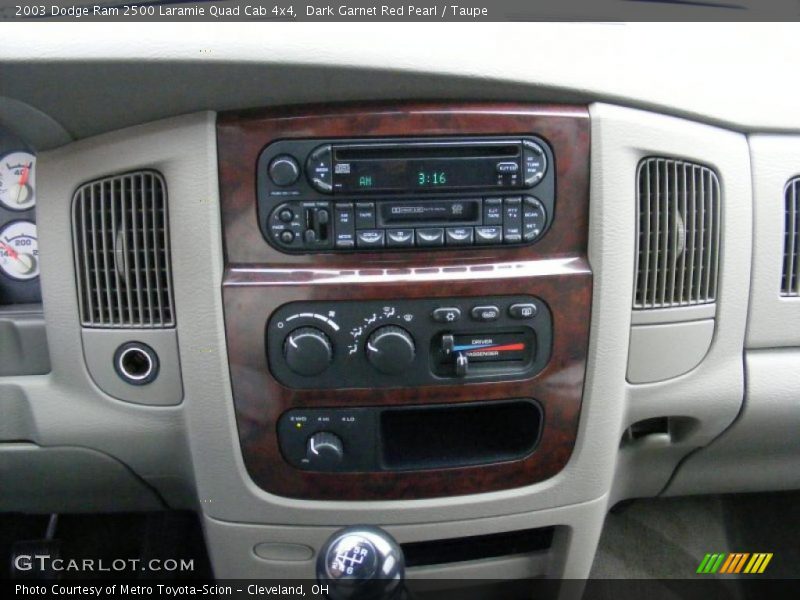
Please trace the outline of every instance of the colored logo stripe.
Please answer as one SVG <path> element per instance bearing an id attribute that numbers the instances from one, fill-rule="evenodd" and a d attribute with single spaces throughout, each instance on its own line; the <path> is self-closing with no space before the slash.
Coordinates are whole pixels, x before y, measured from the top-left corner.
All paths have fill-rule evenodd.
<path id="1" fill-rule="evenodd" d="M 454 346 L 453 350 L 456 352 L 473 350 L 477 349 L 499 351 L 499 352 L 508 351 L 519 351 L 524 350 L 524 343 L 515 343 L 517 344 L 498 345 L 480 344 L 468 345 Z"/>
<path id="2" fill-rule="evenodd" d="M 708 553 L 704 557 L 697 569 L 696 573 L 701 574 L 738 574 L 742 573 L 749 574 L 762 574 L 773 557 L 773 553 Z"/>
<path id="3" fill-rule="evenodd" d="M 755 553 L 752 557 L 744 571 L 746 573 L 759 574 L 764 572 L 767 566 L 773 557 L 773 553 Z"/>
<path id="4" fill-rule="evenodd" d="M 714 554 L 706 554 L 696 572 L 705 574 L 716 573 L 726 556 L 726 553 L 716 553 Z"/>

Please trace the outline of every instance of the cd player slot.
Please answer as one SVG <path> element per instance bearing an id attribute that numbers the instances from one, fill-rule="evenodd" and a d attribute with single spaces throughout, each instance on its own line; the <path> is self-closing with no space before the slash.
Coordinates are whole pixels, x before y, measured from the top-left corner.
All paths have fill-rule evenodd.
<path id="1" fill-rule="evenodd" d="M 481 144 L 467 143 L 408 143 L 400 145 L 394 144 L 376 144 L 333 146 L 336 161 L 380 160 L 393 159 L 403 160 L 408 159 L 465 158 L 516 158 L 520 156 L 520 147 L 519 142 L 511 143 L 503 142 Z"/>

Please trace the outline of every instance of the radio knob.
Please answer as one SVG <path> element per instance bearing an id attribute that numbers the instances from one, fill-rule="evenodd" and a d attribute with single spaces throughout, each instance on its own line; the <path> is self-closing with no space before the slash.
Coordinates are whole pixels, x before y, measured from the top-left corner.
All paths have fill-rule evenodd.
<path id="1" fill-rule="evenodd" d="M 334 434 L 329 432 L 317 432 L 308 439 L 306 456 L 309 465 L 319 468 L 328 468 L 336 465 L 341 462 L 344 456 L 344 452 L 342 440 Z"/>
<path id="2" fill-rule="evenodd" d="M 384 374 L 398 374 L 404 371 L 413 363 L 415 356 L 415 345 L 413 337 L 405 330 L 396 326 L 383 326 L 372 333 L 367 342 L 367 357 L 372 366 Z"/>
<path id="3" fill-rule="evenodd" d="M 298 163 L 295 158 L 289 155 L 280 155 L 271 161 L 268 168 L 268 173 L 271 181 L 277 186 L 284 187 L 294 184 L 298 179 L 300 175 L 300 169 Z"/>
<path id="4" fill-rule="evenodd" d="M 297 374 L 304 376 L 312 376 L 320 374 L 327 369 L 333 359 L 333 350 L 330 340 L 324 332 L 314 327 L 302 327 L 289 334 L 284 343 L 283 353 L 288 367 Z"/>

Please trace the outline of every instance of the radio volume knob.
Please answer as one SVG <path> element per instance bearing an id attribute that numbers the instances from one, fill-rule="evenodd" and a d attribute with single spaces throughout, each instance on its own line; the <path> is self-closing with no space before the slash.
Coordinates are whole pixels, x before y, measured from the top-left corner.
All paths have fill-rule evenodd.
<path id="1" fill-rule="evenodd" d="M 287 366 L 295 373 L 304 376 L 312 376 L 320 374 L 327 369 L 333 358 L 333 348 L 327 335 L 322 331 L 314 327 L 302 327 L 289 334 L 285 340 L 283 351 Z"/>
<path id="2" fill-rule="evenodd" d="M 413 363 L 415 356 L 415 345 L 413 337 L 405 330 L 396 326 L 383 326 L 374 331 L 367 341 L 366 347 L 368 360 L 379 372 L 386 374 L 398 374 L 404 371 Z"/>
<path id="3" fill-rule="evenodd" d="M 268 173 L 271 180 L 276 186 L 285 187 L 293 184 L 299 179 L 300 173 L 300 168 L 297 161 L 294 157 L 285 154 L 278 156 L 271 161 L 268 168 Z"/>

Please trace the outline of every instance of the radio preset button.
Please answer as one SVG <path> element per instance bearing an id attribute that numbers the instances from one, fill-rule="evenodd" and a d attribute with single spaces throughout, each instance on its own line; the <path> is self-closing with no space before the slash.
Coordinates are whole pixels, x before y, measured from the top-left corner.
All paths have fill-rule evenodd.
<path id="1" fill-rule="evenodd" d="M 354 222 L 353 205 L 348 203 L 339 203 L 335 205 L 334 213 L 335 225 L 335 246 L 338 248 L 351 248 L 355 247 L 355 231 Z"/>
<path id="2" fill-rule="evenodd" d="M 431 316 L 434 321 L 441 323 L 452 323 L 458 321 L 461 316 L 461 312 L 459 308 L 455 307 L 441 307 L 433 310 Z"/>
<path id="3" fill-rule="evenodd" d="M 535 317 L 538 311 L 536 305 L 532 303 L 518 303 L 510 306 L 508 312 L 510 317 L 516 319 L 527 319 Z"/>
<path id="4" fill-rule="evenodd" d="M 498 244 L 502 243 L 502 228 L 498 226 L 479 226 L 475 228 L 475 244 Z"/>
<path id="5" fill-rule="evenodd" d="M 367 202 L 358 202 L 355 206 L 355 223 L 357 229 L 365 229 L 374 228 L 376 225 L 375 204 Z"/>
<path id="6" fill-rule="evenodd" d="M 545 209 L 539 200 L 533 197 L 525 197 L 523 209 L 523 236 L 525 241 L 532 241 L 536 239 L 544 229 L 546 218 Z"/>
<path id="7" fill-rule="evenodd" d="M 512 197 L 510 198 L 505 198 L 503 207 L 504 217 L 503 223 L 504 227 L 503 231 L 503 235 L 505 243 L 518 243 L 522 241 L 522 201 L 521 197 Z"/>
<path id="8" fill-rule="evenodd" d="M 388 229 L 386 232 L 386 244 L 390 247 L 412 247 L 414 244 L 414 229 Z"/>
<path id="9" fill-rule="evenodd" d="M 421 228 L 416 230 L 416 238 L 417 246 L 423 247 L 442 246 L 444 245 L 444 228 Z"/>
<path id="10" fill-rule="evenodd" d="M 471 309 L 471 317 L 475 320 L 483 322 L 489 322 L 497 320 L 500 315 L 500 309 L 496 306 L 476 306 Z"/>
<path id="11" fill-rule="evenodd" d="M 376 247 L 383 247 L 385 242 L 385 230 L 359 230 L 357 233 L 357 243 L 358 247 L 365 247 L 369 248 Z"/>
<path id="12" fill-rule="evenodd" d="M 471 245 L 473 242 L 473 227 L 452 227 L 446 229 L 446 244 L 450 246 L 458 246 Z"/>
<path id="13" fill-rule="evenodd" d="M 503 217 L 502 198 L 485 198 L 483 202 L 483 225 L 502 225 L 503 221 Z"/>

